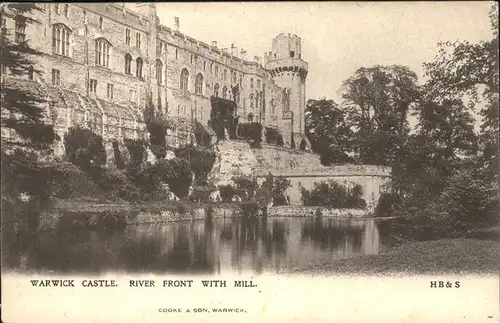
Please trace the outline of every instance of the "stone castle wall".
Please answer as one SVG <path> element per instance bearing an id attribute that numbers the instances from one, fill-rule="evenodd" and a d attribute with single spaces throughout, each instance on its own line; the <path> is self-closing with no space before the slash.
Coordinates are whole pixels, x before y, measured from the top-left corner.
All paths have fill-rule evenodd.
<path id="1" fill-rule="evenodd" d="M 292 205 L 301 205 L 301 188 L 313 189 L 315 184 L 324 181 L 335 181 L 349 188 L 356 184 L 362 185 L 363 197 L 367 203 L 368 209 L 373 210 L 382 192 L 390 191 L 391 175 L 391 168 L 386 166 L 366 165 L 342 165 L 325 167 L 321 165 L 319 155 L 310 152 L 266 144 L 262 144 L 262 148 L 250 148 L 248 142 L 237 140 L 226 140 L 219 143 L 217 160 L 211 175 L 215 185 L 231 183 L 231 177 L 240 175 L 257 177 L 259 183 L 263 182 L 266 175 L 270 173 L 276 176 L 283 176 L 290 180 L 292 186 L 286 191 Z"/>

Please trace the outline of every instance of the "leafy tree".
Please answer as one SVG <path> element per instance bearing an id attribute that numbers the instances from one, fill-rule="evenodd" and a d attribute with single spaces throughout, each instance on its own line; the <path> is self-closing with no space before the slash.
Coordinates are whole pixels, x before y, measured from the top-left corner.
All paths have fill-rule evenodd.
<path id="1" fill-rule="evenodd" d="M 355 151 L 359 151 L 361 162 L 368 164 L 392 164 L 397 161 L 408 131 L 407 116 L 410 107 L 419 97 L 416 74 L 408 68 L 400 65 L 376 66 L 369 68 L 359 68 L 355 74 L 343 83 L 342 87 L 343 109 L 345 110 L 347 123 L 355 132 L 352 145 Z"/>
<path id="2" fill-rule="evenodd" d="M 280 176 L 275 178 L 270 172 L 266 177 L 264 181 L 261 185 L 260 190 L 265 190 L 272 199 L 274 205 L 284 205 L 288 204 L 285 195 L 286 190 L 291 186 L 291 182 L 285 178 Z"/>
<path id="3" fill-rule="evenodd" d="M 334 181 L 315 183 L 314 188 L 310 190 L 303 188 L 301 190 L 303 204 L 306 206 L 323 206 L 331 208 L 366 208 L 366 203 L 364 199 L 362 199 L 362 187 L 356 183 L 351 190 Z"/>
<path id="4" fill-rule="evenodd" d="M 306 135 L 311 143 L 311 147 L 313 152 L 320 154 L 321 158 L 321 164 L 326 165 L 345 163 L 354 161 L 346 154 L 351 150 L 353 133 L 345 120 L 345 114 L 333 100 L 325 100 L 327 99 L 315 100 L 312 99 L 307 102 L 305 120 Z"/>
<path id="5" fill-rule="evenodd" d="M 113 144 L 112 142 L 114 157 L 115 165 L 119 170 L 124 169 L 126 165 L 123 157 L 120 150 L 119 151 L 119 146 L 117 141 L 113 141 Z"/>
<path id="6" fill-rule="evenodd" d="M 192 145 L 184 145 L 175 149 L 174 153 L 176 157 L 185 159 L 189 161 L 191 170 L 194 172 L 197 184 L 206 184 L 208 175 L 212 169 L 215 162 L 216 156 L 215 151 L 212 149 L 206 148 L 199 146 L 196 147 Z"/>
<path id="7" fill-rule="evenodd" d="M 254 178 L 247 176 L 239 176 L 237 177 L 233 177 L 232 180 L 234 181 L 235 189 L 235 194 L 239 196 L 242 200 L 248 200 L 252 199 L 255 195 L 255 193 L 259 186 Z"/>
<path id="8" fill-rule="evenodd" d="M 222 201 L 223 202 L 231 202 L 235 194 L 235 190 L 234 190 L 233 186 L 229 185 L 219 185 L 218 187 Z"/>
<path id="9" fill-rule="evenodd" d="M 79 126 L 71 127 L 64 136 L 64 142 L 66 157 L 72 163 L 83 169 L 88 169 L 92 166 L 101 167 L 106 164 L 106 152 L 103 145 L 101 136 L 94 134 L 91 130 L 82 128 Z"/>
<path id="10" fill-rule="evenodd" d="M 129 152 L 130 156 L 130 163 L 129 167 L 138 167 L 144 163 L 146 156 L 146 143 L 141 139 L 125 139 L 125 144 Z"/>
<path id="11" fill-rule="evenodd" d="M 175 158 L 168 160 L 163 159 L 156 162 L 154 166 L 155 172 L 155 176 L 162 182 L 168 184 L 171 191 L 179 198 L 183 198 L 187 197 L 189 193 L 189 189 L 192 183 L 192 172 L 189 161 L 184 158 L 175 157 Z"/>
<path id="12" fill-rule="evenodd" d="M 33 70 L 33 74 L 41 74 L 35 67 L 35 56 L 43 55 L 40 51 L 30 47 L 28 38 L 21 42 L 15 40 L 12 32 L 2 25 L 0 40 L 0 65 L 2 69 L 2 89 L 1 93 L 2 111 L 2 128 L 9 129 L 15 133 L 20 139 L 2 137 L 2 149 L 13 149 L 21 147 L 39 151 L 50 150 L 51 145 L 57 138 L 52 126 L 44 123 L 44 107 L 47 103 L 40 94 L 20 88 L 16 82 L 6 77 L 6 72 L 15 77 L 27 77 Z M 9 3 L 0 7 L 2 19 L 10 18 L 27 25 L 38 22 L 32 18 L 33 14 L 40 10 L 35 3 Z"/>
<path id="13" fill-rule="evenodd" d="M 143 113 L 147 129 L 149 133 L 149 142 L 152 152 L 157 159 L 161 159 L 165 158 L 167 150 L 166 145 L 166 141 L 167 129 L 173 129 L 173 124 L 165 117 L 160 109 L 156 110 L 151 100 L 151 95 L 148 100 L 148 103 Z"/>

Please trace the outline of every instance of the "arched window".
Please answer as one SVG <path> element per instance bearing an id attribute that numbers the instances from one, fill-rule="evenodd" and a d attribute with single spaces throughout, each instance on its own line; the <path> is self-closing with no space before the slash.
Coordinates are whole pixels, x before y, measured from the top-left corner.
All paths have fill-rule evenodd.
<path id="1" fill-rule="evenodd" d="M 99 19 L 99 27 L 102 31 L 103 27 L 103 19 L 101 16 Z"/>
<path id="2" fill-rule="evenodd" d="M 28 78 L 29 80 L 33 80 L 34 78 L 34 69 L 32 65 L 30 65 L 28 69 Z"/>
<path id="3" fill-rule="evenodd" d="M 232 83 L 235 84 L 237 83 L 237 76 L 236 72 L 233 72 L 232 75 Z"/>
<path id="4" fill-rule="evenodd" d="M 65 4 L 64 7 L 64 14 L 67 18 L 68 17 L 69 9 L 69 8 L 68 4 Z"/>
<path id="5" fill-rule="evenodd" d="M 247 119 L 248 117 L 248 122 L 253 122 L 253 117 L 254 117 L 253 113 L 249 113 Z"/>
<path id="6" fill-rule="evenodd" d="M 95 45 L 96 65 L 105 66 L 105 67 L 109 67 L 109 61 L 111 44 L 105 39 L 104 38 L 100 38 L 96 40 Z"/>
<path id="7" fill-rule="evenodd" d="M 255 99 L 255 106 L 257 110 L 260 108 L 260 95 L 261 94 L 257 93 Z"/>
<path id="8" fill-rule="evenodd" d="M 271 113 L 274 114 L 276 113 L 276 103 L 274 97 L 271 101 Z"/>
<path id="9" fill-rule="evenodd" d="M 125 74 L 129 74 L 130 76 L 131 72 L 132 57 L 131 55 L 127 53 L 125 56 Z"/>
<path id="10" fill-rule="evenodd" d="M 161 61 L 162 60 L 157 59 L 156 62 L 156 70 L 157 84 L 160 85 L 162 84 L 163 69 L 163 65 Z"/>
<path id="11" fill-rule="evenodd" d="M 62 24 L 55 24 L 52 28 L 52 43 L 53 53 L 66 56 L 69 56 L 69 49 L 70 43 L 69 39 L 71 32 L 69 28 Z"/>
<path id="12" fill-rule="evenodd" d="M 214 90 L 212 91 L 214 91 L 214 95 L 215 97 L 219 97 L 219 84 L 216 83 L 214 86 Z"/>
<path id="13" fill-rule="evenodd" d="M 252 77 L 250 80 L 250 86 L 253 90 L 254 84 L 253 78 Z"/>
<path id="14" fill-rule="evenodd" d="M 138 57 L 136 60 L 136 76 L 140 78 L 142 78 L 143 75 L 142 72 L 143 65 L 143 61 L 141 57 Z"/>
<path id="15" fill-rule="evenodd" d="M 59 4 L 56 3 L 55 6 L 55 10 L 56 14 L 57 14 L 61 13 L 59 11 Z"/>
<path id="16" fill-rule="evenodd" d="M 188 85 L 189 73 L 186 68 L 181 71 L 180 78 L 180 89 L 183 90 L 188 91 Z"/>
<path id="17" fill-rule="evenodd" d="M 254 93 L 250 94 L 249 101 L 250 99 L 250 109 L 254 109 L 254 94 L 252 94 Z"/>
<path id="18" fill-rule="evenodd" d="M 200 73 L 196 76 L 195 85 L 195 93 L 198 94 L 202 94 L 203 90 L 203 81 L 204 79 L 201 73 Z"/>
<path id="19" fill-rule="evenodd" d="M 222 90 L 222 96 L 225 100 L 227 96 L 227 88 L 225 85 Z"/>

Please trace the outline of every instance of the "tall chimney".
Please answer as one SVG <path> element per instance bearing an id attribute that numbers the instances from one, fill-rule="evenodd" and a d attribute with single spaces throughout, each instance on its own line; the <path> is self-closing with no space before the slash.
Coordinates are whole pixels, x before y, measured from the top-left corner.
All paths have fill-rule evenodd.
<path id="1" fill-rule="evenodd" d="M 176 31 L 179 31 L 180 26 L 179 17 L 174 17 L 174 26 Z"/>
<path id="2" fill-rule="evenodd" d="M 247 52 L 242 48 L 240 52 L 240 56 L 242 60 L 247 60 Z"/>
<path id="3" fill-rule="evenodd" d="M 232 56 L 236 56 L 235 53 L 235 47 L 233 42 L 231 45 L 231 54 Z"/>

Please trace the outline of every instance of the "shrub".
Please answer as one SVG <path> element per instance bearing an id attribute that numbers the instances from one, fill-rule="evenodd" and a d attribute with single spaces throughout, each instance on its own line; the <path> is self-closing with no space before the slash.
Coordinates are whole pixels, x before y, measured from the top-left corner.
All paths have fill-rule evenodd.
<path id="1" fill-rule="evenodd" d="M 190 165 L 188 161 L 184 158 L 176 157 L 170 160 L 162 160 L 158 161 L 155 165 L 157 177 L 163 182 L 168 184 L 169 188 L 178 198 L 182 198 L 187 197 L 189 193 L 189 189 L 192 183 L 192 175 Z"/>
<path id="2" fill-rule="evenodd" d="M 366 202 L 361 198 L 362 194 L 362 187 L 359 185 L 355 185 L 349 192 L 345 187 L 334 181 L 315 183 L 314 189 L 310 191 L 304 188 L 301 189 L 303 204 L 307 206 L 323 206 L 331 208 L 366 208 Z"/>
<path id="3" fill-rule="evenodd" d="M 265 132 L 266 142 L 269 144 L 283 145 L 283 140 L 281 135 L 277 129 L 269 127 L 265 127 Z"/>
<path id="4" fill-rule="evenodd" d="M 59 198 L 64 199 L 88 197 L 96 198 L 103 193 L 102 192 L 89 175 L 70 162 L 62 162 L 54 164 L 51 168 L 51 179 L 50 190 L 53 196 Z"/>
<path id="5" fill-rule="evenodd" d="M 239 176 L 237 177 L 233 177 L 232 179 L 234 182 L 236 188 L 235 189 L 235 194 L 239 196 L 242 200 L 248 200 L 252 199 L 255 195 L 255 193 L 259 186 L 258 185 L 255 179 L 245 176 Z"/>
<path id="6" fill-rule="evenodd" d="M 113 144 L 113 151 L 114 155 L 115 165 L 120 170 L 125 168 L 125 161 L 119 149 L 119 146 L 117 141 L 113 141 L 112 146 Z"/>
<path id="7" fill-rule="evenodd" d="M 125 144 L 130 155 L 130 165 L 128 166 L 137 167 L 143 163 L 145 158 L 146 150 L 146 146 L 145 148 L 146 143 L 141 139 L 125 139 Z"/>
<path id="8" fill-rule="evenodd" d="M 233 186 L 229 185 L 219 185 L 218 187 L 222 201 L 223 202 L 231 202 L 235 194 L 235 190 L 234 190 Z"/>
<path id="9" fill-rule="evenodd" d="M 273 205 L 286 205 L 287 201 L 285 195 L 286 190 L 291 186 L 291 182 L 285 178 L 280 176 L 281 177 L 274 177 L 270 172 L 266 177 L 264 181 L 261 186 L 261 189 L 264 189 L 268 191 L 273 201 Z"/>
<path id="10" fill-rule="evenodd" d="M 242 215 L 247 217 L 250 216 L 254 215 L 254 216 L 258 214 L 259 206 L 257 202 L 253 201 L 242 201 L 240 204 L 241 212 L 242 210 Z"/>
<path id="11" fill-rule="evenodd" d="M 209 147 L 211 146 L 211 135 L 206 131 L 204 127 L 199 121 L 195 119 L 194 126 L 194 133 L 196 140 L 198 146 Z"/>
<path id="12" fill-rule="evenodd" d="M 190 196 L 190 200 L 196 202 L 205 202 L 209 201 L 210 195 L 210 194 L 218 188 L 211 186 L 194 186 L 192 192 Z"/>
<path id="13" fill-rule="evenodd" d="M 256 122 L 251 122 L 253 123 L 244 123 L 239 125 L 238 132 L 238 136 L 245 139 L 250 142 L 254 144 L 260 144 L 260 143 L 262 139 L 262 126 L 261 124 Z"/>
<path id="14" fill-rule="evenodd" d="M 171 123 L 164 117 L 160 110 L 155 110 L 150 98 L 148 103 L 144 111 L 144 119 L 146 126 L 146 128 L 149 133 L 149 141 L 151 150 L 157 159 L 161 159 L 165 158 L 166 154 L 166 141 L 167 129 L 172 127 Z"/>
<path id="15" fill-rule="evenodd" d="M 207 182 L 207 177 L 212 169 L 216 158 L 215 150 L 202 147 L 196 147 L 192 145 L 183 145 L 174 150 L 176 157 L 185 159 L 189 161 L 191 169 L 195 175 L 195 179 L 198 184 L 203 184 Z"/>
<path id="16" fill-rule="evenodd" d="M 377 205 L 375 209 L 375 216 L 380 217 L 387 217 L 394 216 L 395 208 L 398 205 L 400 205 L 401 201 L 398 195 L 393 193 L 382 193 L 378 201 Z"/>
<path id="17" fill-rule="evenodd" d="M 64 136 L 65 153 L 68 161 L 82 168 L 89 168 L 91 165 L 101 167 L 106 164 L 106 153 L 101 136 L 94 134 L 90 129 L 84 129 L 79 126 L 69 128 L 68 132 Z"/>

